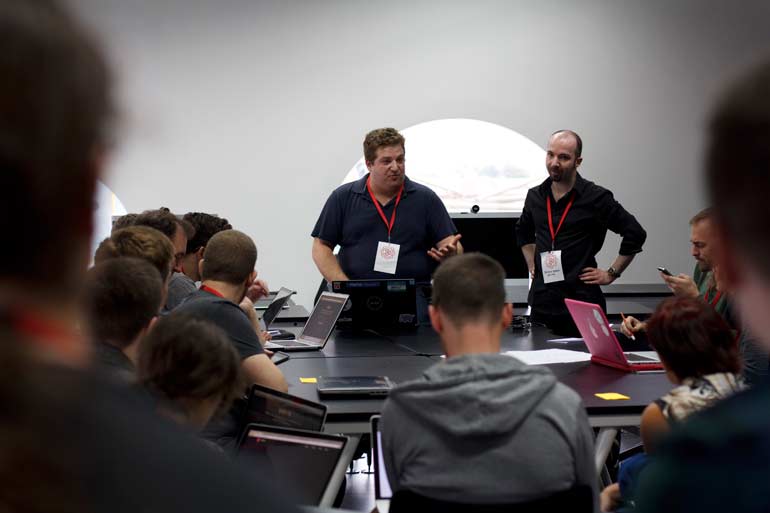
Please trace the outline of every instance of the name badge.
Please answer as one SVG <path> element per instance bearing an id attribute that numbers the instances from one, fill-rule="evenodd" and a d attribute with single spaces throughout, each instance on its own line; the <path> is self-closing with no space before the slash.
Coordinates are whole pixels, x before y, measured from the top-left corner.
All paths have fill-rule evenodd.
<path id="1" fill-rule="evenodd" d="M 541 267 L 543 275 L 544 283 L 551 283 L 563 281 L 564 277 L 561 259 L 561 250 L 557 250 L 553 251 L 549 251 L 540 253 L 541 259 Z"/>
<path id="2" fill-rule="evenodd" d="M 374 271 L 390 274 L 395 274 L 397 265 L 400 248 L 400 245 L 381 241 L 378 244 L 376 257 L 374 265 Z"/>

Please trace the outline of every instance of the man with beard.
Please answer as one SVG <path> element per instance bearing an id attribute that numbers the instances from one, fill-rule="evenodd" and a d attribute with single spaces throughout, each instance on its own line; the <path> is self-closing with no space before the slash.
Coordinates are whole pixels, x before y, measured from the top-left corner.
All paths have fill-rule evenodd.
<path id="1" fill-rule="evenodd" d="M 600 286 L 609 284 L 619 278 L 637 253 L 641 252 L 647 234 L 638 221 L 617 202 L 610 191 L 583 178 L 577 171 L 582 161 L 582 139 L 572 130 L 560 130 L 551 135 L 547 146 L 546 165 L 549 176 L 542 184 L 528 191 L 522 214 L 516 226 L 516 236 L 533 279 L 529 300 L 532 310 L 532 320 L 546 325 L 555 332 L 565 334 L 578 334 L 577 330 L 564 304 L 564 298 L 570 298 L 595 303 L 606 309 L 606 304 Z M 598 268 L 595 256 L 602 248 L 608 229 L 622 236 L 619 255 L 607 270 Z"/>
<path id="2" fill-rule="evenodd" d="M 312 255 L 315 264 L 327 282 L 363 279 L 412 278 L 419 284 L 428 284 L 438 263 L 451 256 L 462 252 L 460 237 L 441 199 L 429 188 L 410 180 L 405 174 L 405 138 L 394 128 L 383 128 L 371 131 L 365 137 L 363 148 L 368 174 L 359 180 L 339 186 L 329 197 L 311 234 L 313 238 Z M 427 298 L 420 292 L 417 299 L 418 317 L 427 322 Z M 338 244 L 341 248 L 337 257 L 333 250 Z"/>

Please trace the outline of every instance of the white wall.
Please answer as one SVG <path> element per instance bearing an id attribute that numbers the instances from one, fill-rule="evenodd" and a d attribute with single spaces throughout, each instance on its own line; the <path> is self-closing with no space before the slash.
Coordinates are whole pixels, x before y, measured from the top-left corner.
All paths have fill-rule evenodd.
<path id="1" fill-rule="evenodd" d="M 459 117 L 480 119 L 507 126 L 544 145 L 549 133 L 559 128 L 573 128 L 585 138 L 583 175 L 609 188 L 649 231 L 648 243 L 620 283 L 657 282 L 656 264 L 678 272 L 690 272 L 687 219 L 703 205 L 698 176 L 702 123 L 714 93 L 729 75 L 770 52 L 770 3 L 763 1 L 726 2 L 722 0 L 576 1 L 401 1 L 105 0 L 71 0 L 102 34 L 114 58 L 121 81 L 122 137 L 105 181 L 132 212 L 164 205 L 179 213 L 195 210 L 221 214 L 256 240 L 259 250 L 258 270 L 271 285 L 299 289 L 299 302 L 309 304 L 320 277 L 310 259 L 310 232 L 326 197 L 361 155 L 361 142 L 366 131 L 383 125 L 403 128 L 431 119 Z M 618 239 L 609 236 L 599 264 L 607 266 L 617 250 Z"/>

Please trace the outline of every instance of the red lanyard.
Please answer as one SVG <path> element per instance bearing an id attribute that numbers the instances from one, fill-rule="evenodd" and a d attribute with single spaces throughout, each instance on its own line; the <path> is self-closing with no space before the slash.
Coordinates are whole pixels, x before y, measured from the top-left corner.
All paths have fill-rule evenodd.
<path id="1" fill-rule="evenodd" d="M 14 309 L 8 313 L 8 324 L 11 330 L 18 335 L 26 338 L 32 343 L 40 347 L 52 349 L 71 358 L 75 361 L 81 361 L 86 345 L 82 343 L 82 338 L 75 328 L 65 323 L 36 312 L 18 309 Z"/>
<path id="2" fill-rule="evenodd" d="M 218 291 L 212 288 L 205 285 L 201 285 L 199 289 L 219 297 L 224 299 L 224 295 Z"/>
<path id="3" fill-rule="evenodd" d="M 554 232 L 552 217 L 552 210 L 550 198 L 550 194 L 547 198 L 547 209 L 548 221 L 550 232 L 552 239 L 552 250 L 556 249 L 555 248 L 555 240 L 556 236 L 560 230 L 569 211 L 573 203 L 576 195 L 572 192 L 572 196 L 565 209 L 562 215 L 558 227 Z"/>
<path id="4" fill-rule="evenodd" d="M 390 242 L 390 237 L 393 226 L 395 221 L 396 215 L 396 210 L 400 202 L 404 187 L 403 183 L 400 189 L 396 198 L 396 202 L 391 216 L 390 223 L 387 219 L 379 202 L 376 198 L 371 188 L 370 183 L 370 178 L 367 178 L 367 189 L 374 204 L 379 214 L 386 226 L 388 230 L 388 242 Z"/>
<path id="5" fill-rule="evenodd" d="M 714 296 L 713 300 L 709 301 L 712 307 L 716 307 L 721 297 L 722 293 L 722 291 L 717 291 L 716 295 Z M 708 301 L 708 297 L 711 293 L 713 289 L 713 287 L 709 287 L 704 298 L 707 302 Z"/>

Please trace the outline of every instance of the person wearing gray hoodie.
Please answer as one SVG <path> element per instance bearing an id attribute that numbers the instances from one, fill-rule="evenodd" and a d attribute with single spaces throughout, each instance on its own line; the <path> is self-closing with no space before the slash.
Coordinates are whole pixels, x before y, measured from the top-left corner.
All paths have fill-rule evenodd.
<path id="1" fill-rule="evenodd" d="M 435 499 L 464 503 L 519 503 L 538 499 L 581 485 L 590 486 L 597 509 L 597 476 L 594 464 L 593 434 L 582 402 L 574 391 L 559 382 L 547 367 L 528 366 L 512 357 L 499 354 L 501 333 L 511 321 L 512 305 L 505 304 L 504 271 L 497 262 L 482 254 L 468 254 L 452 258 L 441 264 L 434 277 L 431 323 L 441 338 L 447 359 L 431 367 L 418 379 L 399 385 L 391 392 L 382 412 L 382 443 L 387 476 L 394 492 L 404 489 Z"/>

